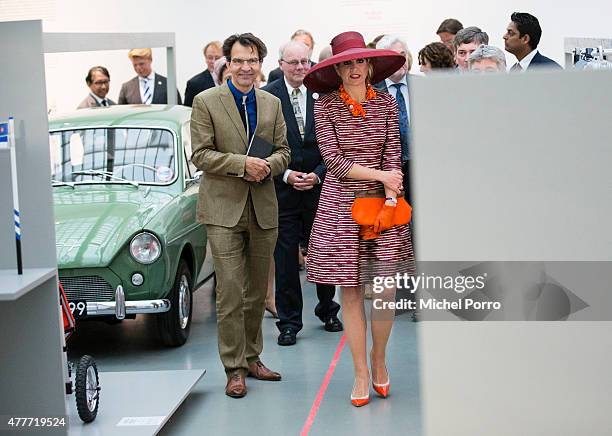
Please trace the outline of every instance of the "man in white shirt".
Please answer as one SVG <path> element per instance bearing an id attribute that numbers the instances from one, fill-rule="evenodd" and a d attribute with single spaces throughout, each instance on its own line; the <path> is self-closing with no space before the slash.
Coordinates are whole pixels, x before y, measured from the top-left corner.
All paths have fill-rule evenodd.
<path id="1" fill-rule="evenodd" d="M 295 345 L 296 335 L 303 328 L 302 317 L 303 301 L 299 273 L 298 251 L 301 238 L 308 241 L 319 199 L 322 184 L 326 170 L 317 144 L 314 126 L 314 101 L 312 93 L 306 89 L 303 83 L 304 78 L 311 65 L 310 57 L 311 49 L 301 41 L 292 40 L 284 45 L 279 52 L 279 65 L 283 74 L 283 78 L 270 83 L 262 89 L 280 98 L 287 129 L 287 137 L 291 150 L 291 162 L 284 174 L 275 178 L 275 184 L 279 210 L 279 230 L 275 253 L 276 307 L 279 319 L 277 324 L 280 334 L 277 341 L 279 345 Z M 315 314 L 325 325 L 325 331 L 336 332 L 343 330 L 342 322 L 336 317 L 340 307 L 334 300 L 335 286 L 317 284 L 317 293 L 319 302 L 315 308 Z"/>
<path id="2" fill-rule="evenodd" d="M 505 46 L 505 50 L 516 56 L 517 62 L 511 67 L 510 71 L 515 72 L 524 72 L 528 70 L 545 68 L 552 69 L 561 69 L 561 66 L 551 59 L 539 53 L 537 49 L 542 33 L 538 19 L 532 15 L 527 13 L 516 12 L 511 15 L 511 21 L 507 27 L 506 33 L 503 37 Z"/>
<path id="3" fill-rule="evenodd" d="M 298 29 L 291 36 L 290 40 L 294 41 L 298 41 L 302 42 L 308 46 L 310 51 L 309 59 L 312 59 L 312 54 L 314 49 L 315 43 L 314 39 L 312 35 L 309 31 L 302 29 Z M 271 71 L 268 76 L 268 84 L 283 77 L 283 72 L 280 67 Z M 311 67 L 317 64 L 311 61 Z"/>
<path id="4" fill-rule="evenodd" d="M 166 77 L 154 72 L 152 68 L 152 52 L 150 48 L 142 48 L 129 50 L 128 56 L 132 64 L 137 76 L 122 85 L 119 96 L 118 104 L 167 104 L 167 81 Z M 177 90 L 177 104 L 181 105 L 181 100 L 180 95 Z"/>
<path id="5" fill-rule="evenodd" d="M 110 75 L 107 69 L 102 66 L 94 66 L 89 70 L 85 80 L 90 92 L 86 98 L 78 105 L 77 109 L 80 109 L 94 107 L 107 107 L 116 103 L 106 97 L 110 88 Z"/>

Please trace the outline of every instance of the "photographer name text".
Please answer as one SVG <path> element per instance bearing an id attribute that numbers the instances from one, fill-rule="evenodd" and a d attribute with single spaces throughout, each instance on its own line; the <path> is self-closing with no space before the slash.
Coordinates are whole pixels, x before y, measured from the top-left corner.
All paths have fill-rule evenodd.
<path id="1" fill-rule="evenodd" d="M 425 299 L 419 299 L 416 302 L 406 298 L 395 301 L 385 301 L 381 298 L 373 298 L 373 308 L 377 310 L 466 310 L 500 310 L 502 306 L 501 302 L 481 301 L 475 300 L 470 298 L 466 298 L 458 300 L 437 299 L 433 298 Z"/>

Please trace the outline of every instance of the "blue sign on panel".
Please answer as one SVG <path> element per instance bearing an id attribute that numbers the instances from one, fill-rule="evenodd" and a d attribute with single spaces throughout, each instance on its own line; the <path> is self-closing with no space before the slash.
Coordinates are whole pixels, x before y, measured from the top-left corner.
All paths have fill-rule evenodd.
<path id="1" fill-rule="evenodd" d="M 8 142 L 8 138 L 9 128 L 8 123 L 0 123 L 0 143 L 3 142 Z"/>

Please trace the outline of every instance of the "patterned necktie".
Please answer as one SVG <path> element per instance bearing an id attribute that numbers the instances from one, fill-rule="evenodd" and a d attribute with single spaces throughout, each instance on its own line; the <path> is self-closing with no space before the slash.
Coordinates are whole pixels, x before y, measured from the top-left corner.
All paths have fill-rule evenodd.
<path id="1" fill-rule="evenodd" d="M 304 138 L 304 121 L 300 107 L 298 98 L 302 91 L 298 88 L 294 88 L 292 92 L 291 97 L 291 101 L 294 113 L 301 137 Z"/>
<path id="2" fill-rule="evenodd" d="M 523 69 L 520 63 L 516 63 L 511 69 L 510 71 L 513 72 L 519 72 L 523 71 Z"/>
<path id="3" fill-rule="evenodd" d="M 143 78 L 144 84 L 144 99 L 143 104 L 149 104 L 151 103 L 152 95 L 149 86 L 149 81 L 146 77 L 144 80 Z"/>
<path id="4" fill-rule="evenodd" d="M 408 137 L 409 123 L 407 110 L 405 100 L 403 95 L 401 91 L 401 87 L 405 84 L 401 83 L 396 83 L 392 85 L 396 90 L 396 102 L 398 106 L 399 118 L 400 139 L 401 143 L 402 153 L 402 160 L 403 162 L 409 159 L 408 141 Z"/>
<path id="5" fill-rule="evenodd" d="M 106 107 L 107 106 L 108 106 L 107 100 L 105 99 L 104 98 L 101 102 L 101 105 Z"/>

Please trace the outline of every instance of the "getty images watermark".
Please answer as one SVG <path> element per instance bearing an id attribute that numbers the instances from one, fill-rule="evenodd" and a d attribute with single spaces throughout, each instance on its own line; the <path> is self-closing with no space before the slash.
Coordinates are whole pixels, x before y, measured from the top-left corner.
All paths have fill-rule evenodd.
<path id="1" fill-rule="evenodd" d="M 474 321 L 612 321 L 612 261 L 422 261 L 411 270 L 399 269 L 403 265 L 391 265 L 387 268 L 373 268 L 367 272 L 369 285 L 372 289 L 373 315 L 385 320 L 407 311 L 414 311 L 419 321 L 453 321 L 457 320 Z"/>
<path id="2" fill-rule="evenodd" d="M 466 297 L 462 298 L 445 298 L 421 297 L 417 299 L 405 297 L 390 301 L 385 297 L 385 290 L 394 289 L 398 291 L 407 291 L 414 296 L 419 291 L 453 291 L 456 295 L 469 294 L 475 291 L 481 291 L 486 287 L 487 273 L 475 276 L 451 275 L 427 275 L 423 273 L 416 275 L 402 274 L 398 273 L 394 276 L 382 276 L 374 277 L 372 283 L 372 290 L 375 295 L 372 297 L 373 308 L 377 310 L 444 310 L 448 311 L 467 310 L 481 310 L 488 311 L 501 309 L 503 304 L 499 301 L 484 301 L 480 299 Z"/>

